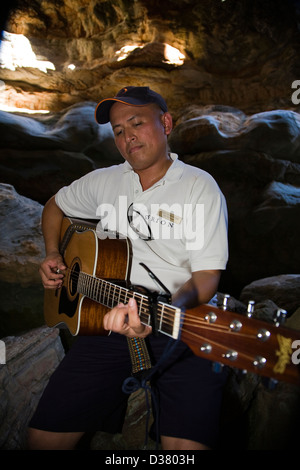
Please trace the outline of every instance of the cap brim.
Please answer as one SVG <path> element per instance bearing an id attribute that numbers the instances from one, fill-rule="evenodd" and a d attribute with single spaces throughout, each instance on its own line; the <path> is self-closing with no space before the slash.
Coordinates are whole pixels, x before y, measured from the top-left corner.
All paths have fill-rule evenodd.
<path id="1" fill-rule="evenodd" d="M 104 124 L 109 122 L 110 120 L 110 115 L 109 117 L 111 107 L 115 102 L 119 102 L 123 104 L 135 106 L 145 106 L 151 103 L 147 102 L 141 102 L 141 100 L 133 97 L 125 97 L 121 99 L 119 98 L 109 98 L 105 99 L 98 103 L 98 104 L 95 110 L 95 117 L 96 121 L 100 124 Z"/>

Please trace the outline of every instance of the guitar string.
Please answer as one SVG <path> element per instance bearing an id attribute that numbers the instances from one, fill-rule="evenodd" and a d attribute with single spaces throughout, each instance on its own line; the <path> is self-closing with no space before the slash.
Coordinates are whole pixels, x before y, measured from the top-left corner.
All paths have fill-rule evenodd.
<path id="1" fill-rule="evenodd" d="M 207 341 L 214 346 L 218 346 L 224 349 L 224 346 L 217 341 L 209 339 L 197 332 L 190 331 L 185 328 L 187 326 L 201 326 L 202 330 L 212 330 L 215 332 L 220 332 L 230 334 L 232 334 L 232 330 L 224 325 L 215 325 L 207 324 L 207 320 L 200 318 L 189 313 L 184 313 L 184 321 L 181 327 L 181 332 L 186 332 L 190 337 L 192 336 L 198 340 Z M 113 286 L 113 290 L 119 289 L 120 293 L 118 298 L 127 301 L 128 296 L 132 296 L 141 298 L 141 305 L 138 307 L 140 312 L 149 317 L 149 311 L 147 311 L 147 306 L 149 307 L 148 299 L 144 295 L 121 287 L 108 281 L 97 278 L 85 273 L 83 273 L 88 279 L 97 284 L 104 283 L 106 286 L 104 290 L 106 290 L 109 285 L 107 298 L 109 299 L 111 306 L 113 303 L 114 297 L 111 292 L 111 286 Z M 174 307 L 163 304 L 163 312 L 164 322 L 165 324 L 165 316 L 169 322 L 169 325 L 172 326 L 172 322 L 174 318 Z M 249 339 L 257 339 L 256 335 L 251 335 L 244 333 L 234 332 L 234 337 L 241 339 L 241 337 Z M 253 358 L 246 353 L 239 351 L 239 358 L 241 357 L 251 362 Z M 74 272 L 67 268 L 71 273 L 71 278 L 76 282 L 79 278 L 80 273 Z M 95 286 L 93 285 L 88 287 L 91 291 L 95 290 Z M 234 360 L 231 365 L 234 367 Z M 265 366 L 263 371 L 266 372 Z M 168 310 L 172 315 L 168 314 Z M 270 364 L 269 359 L 267 364 Z"/>
<path id="2" fill-rule="evenodd" d="M 113 291 L 116 288 L 120 289 L 120 293 L 118 297 L 120 302 L 124 301 L 125 304 L 130 296 L 142 298 L 140 307 L 138 304 L 138 308 L 142 322 L 149 324 L 149 304 L 146 296 L 142 294 L 134 292 L 111 283 L 108 281 L 93 277 L 94 276 L 81 272 L 87 279 L 93 282 L 106 284 L 105 290 L 109 285 L 109 293 L 105 296 L 104 294 L 100 295 L 108 301 L 106 306 L 114 308 L 113 301 L 115 297 L 111 292 L 111 286 L 113 286 Z M 201 325 L 205 330 L 212 330 L 215 332 L 224 332 L 233 333 L 226 325 L 216 325 L 210 326 L 205 319 L 200 318 L 197 316 L 192 317 L 190 313 L 189 316 L 185 315 L 184 323 L 181 328 L 181 331 L 185 331 L 185 326 L 197 326 Z M 160 321 L 163 314 L 163 325 L 173 327 L 175 314 L 174 307 L 170 307 L 166 304 L 161 303 L 163 306 L 163 313 L 158 312 L 158 321 Z M 254 333 L 253 335 L 244 333 L 235 332 L 235 337 L 251 338 L 256 339 L 256 335 Z M 79 273 L 74 272 L 70 274 L 74 277 L 79 277 Z M 93 296 L 94 300 L 99 301 L 99 296 Z M 90 286 L 90 290 L 94 290 L 96 286 Z M 169 311 L 171 315 L 167 315 Z M 144 318 L 148 319 L 148 323 Z M 191 321 L 189 324 L 187 320 Z M 118 301 L 114 304 L 117 305 Z"/>
<path id="3" fill-rule="evenodd" d="M 149 317 L 149 302 L 147 296 L 144 295 L 137 292 L 134 292 L 111 283 L 108 281 L 97 278 L 93 278 L 92 276 L 82 272 L 83 275 L 90 280 L 106 284 L 105 291 L 108 285 L 109 292 L 95 295 L 91 296 L 96 300 L 99 300 L 101 297 L 106 300 L 107 306 L 113 307 L 113 301 L 115 298 L 114 292 L 116 288 L 120 290 L 118 297 L 119 302 L 115 302 L 115 306 L 119 303 L 125 303 L 128 301 L 128 297 L 141 298 L 141 305 L 138 305 L 138 309 L 144 316 Z M 176 312 L 177 308 L 173 306 L 169 306 L 165 303 L 159 302 L 163 309 L 163 317 L 172 320 Z M 194 319 L 197 323 L 202 322 L 207 323 L 207 321 L 195 316 Z M 95 286 L 90 286 L 93 291 L 95 288 Z M 77 277 L 79 277 L 78 273 L 75 273 Z M 173 315 L 168 315 L 169 312 Z M 112 288 L 113 292 L 111 292 L 111 286 Z M 95 294 L 95 292 L 92 293 Z M 160 312 L 157 313 L 160 314 Z"/>
<path id="4" fill-rule="evenodd" d="M 106 301 L 106 306 L 111 307 L 114 305 L 113 301 L 115 298 L 114 292 L 116 288 L 120 290 L 118 297 L 119 302 L 115 302 L 116 305 L 121 302 L 126 303 L 129 297 L 135 297 L 138 303 L 139 297 L 142 301 L 138 307 L 140 314 L 141 321 L 146 324 L 149 324 L 150 317 L 149 312 L 149 303 L 147 297 L 142 294 L 130 291 L 129 289 L 125 289 L 108 281 L 97 278 L 83 272 L 80 272 L 87 282 L 91 281 L 90 284 L 94 283 L 99 284 L 101 283 L 105 285 L 104 289 L 104 293 L 97 293 L 95 296 L 95 291 L 98 286 L 92 285 L 89 286 L 88 290 L 93 291 L 89 293 L 94 300 L 99 301 L 101 298 Z M 172 328 L 174 327 L 174 320 L 176 308 L 163 303 L 160 303 L 162 307 L 163 311 L 162 313 L 158 312 L 158 323 L 162 322 L 162 326 Z M 80 273 L 74 271 L 70 273 L 73 280 L 77 281 Z M 206 321 L 195 317 L 195 321 L 207 328 Z M 113 285 L 112 292 L 110 290 Z M 106 291 L 108 288 L 108 294 Z"/>
<path id="5" fill-rule="evenodd" d="M 149 314 L 149 305 L 147 297 L 142 294 L 135 292 L 133 292 L 128 289 L 123 288 L 108 281 L 97 278 L 82 272 L 85 277 L 92 282 L 103 283 L 107 286 L 103 289 L 106 290 L 108 285 L 109 293 L 107 294 L 100 294 L 100 296 L 93 297 L 94 299 L 99 301 L 99 297 L 104 297 L 107 301 L 107 307 L 113 307 L 113 301 L 115 297 L 110 288 L 113 286 L 113 292 L 117 288 L 121 291 L 118 297 L 119 301 L 126 303 L 129 297 L 138 297 L 142 299 L 138 308 L 142 322 L 149 324 L 150 315 Z M 181 331 L 189 331 L 184 328 L 190 326 L 201 326 L 203 329 L 218 332 L 232 333 L 232 330 L 226 325 L 213 325 L 208 324 L 206 319 L 198 316 L 192 316 L 190 313 L 185 315 L 184 323 L 181 327 Z M 174 327 L 174 315 L 175 317 L 174 307 L 161 303 L 163 306 L 163 313 L 158 312 L 158 321 L 160 321 L 163 315 L 163 322 L 164 326 Z M 235 338 L 237 337 L 247 339 L 257 339 L 256 334 L 234 332 Z M 73 272 L 76 276 L 74 277 L 79 277 L 79 273 Z M 95 286 L 90 286 L 91 291 L 95 289 Z M 118 301 L 114 304 L 117 305 Z"/>
<path id="6" fill-rule="evenodd" d="M 240 359 L 241 357 L 249 361 L 253 361 L 253 357 L 247 353 L 245 352 L 241 352 L 239 349 L 238 355 Z M 189 332 L 189 335 L 194 337 L 199 340 L 200 339 L 204 341 L 207 341 L 207 338 L 197 333 L 191 332 Z M 213 340 L 209 339 L 209 343 L 214 346 L 218 347 L 218 346 L 222 348 L 227 351 L 228 350 L 228 346 L 227 348 L 220 344 L 220 343 Z M 232 366 L 234 366 L 234 361 L 232 361 Z M 222 356 L 223 361 L 226 358 Z M 269 362 L 270 362 L 269 358 L 268 361 Z"/>
<path id="7" fill-rule="evenodd" d="M 111 308 L 119 303 L 127 303 L 128 297 L 141 298 L 141 303 L 138 308 L 142 322 L 148 324 L 150 316 L 149 313 L 149 303 L 147 297 L 140 293 L 134 292 L 102 279 L 94 277 L 92 275 L 82 272 L 78 273 L 68 268 L 66 269 L 71 272 L 71 276 L 74 281 L 78 280 L 81 273 L 88 281 L 95 283 L 101 283 L 106 285 L 105 290 L 108 288 L 109 292 L 107 295 L 101 294 L 98 296 L 92 296 L 93 300 L 99 301 L 99 298 L 104 297 L 107 302 L 106 306 Z M 232 333 L 231 329 L 224 325 L 214 325 L 208 324 L 206 319 L 197 316 L 193 316 L 190 314 L 184 314 L 184 322 L 181 327 L 181 331 L 191 332 L 184 327 L 191 326 L 201 326 L 203 329 L 218 332 Z M 173 327 L 176 307 L 168 306 L 168 304 L 160 303 L 163 309 L 163 313 L 158 312 L 158 321 L 160 321 L 163 315 L 163 322 L 164 326 Z M 236 337 L 251 338 L 256 339 L 256 335 L 246 334 L 247 333 L 234 332 Z M 112 301 L 116 298 L 111 291 L 112 286 L 114 292 L 116 288 L 120 290 L 118 297 L 119 302 L 115 302 L 114 306 Z M 96 286 L 90 286 L 90 290 L 94 291 Z M 197 332 L 192 334 L 197 335 Z M 199 335 L 200 339 L 203 336 Z"/>

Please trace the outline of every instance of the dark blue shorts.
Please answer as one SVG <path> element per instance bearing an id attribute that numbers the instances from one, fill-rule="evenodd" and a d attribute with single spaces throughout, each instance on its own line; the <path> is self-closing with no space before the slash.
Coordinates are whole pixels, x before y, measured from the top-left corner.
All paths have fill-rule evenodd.
<path id="1" fill-rule="evenodd" d="M 102 431 L 114 433 L 121 432 L 126 412 L 128 396 L 122 389 L 123 382 L 131 375 L 131 362 L 126 337 L 113 334 L 108 337 L 79 337 L 50 379 L 30 424 L 31 427 L 54 432 L 91 432 Z M 190 439 L 214 447 L 217 441 L 223 388 L 226 382 L 226 369 L 219 373 L 213 372 L 211 362 L 195 356 L 185 344 L 179 341 L 172 345 L 171 351 L 160 365 L 152 380 L 152 388 L 157 406 L 156 415 L 158 419 L 159 431 L 161 435 Z M 154 363 L 162 356 L 167 345 L 170 346 L 174 341 L 165 336 L 154 337 L 147 338 Z"/>

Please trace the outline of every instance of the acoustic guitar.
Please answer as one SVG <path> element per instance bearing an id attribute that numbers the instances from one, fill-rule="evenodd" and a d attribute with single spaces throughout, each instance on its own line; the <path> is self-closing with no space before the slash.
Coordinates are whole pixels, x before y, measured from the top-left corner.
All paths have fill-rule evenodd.
<path id="1" fill-rule="evenodd" d="M 129 286 L 131 259 L 131 245 L 128 239 L 115 239 L 107 238 L 102 240 L 97 237 L 95 224 L 64 218 L 61 233 L 60 250 L 67 268 L 62 287 L 58 289 L 45 289 L 44 313 L 46 324 L 50 327 L 68 328 L 72 335 L 106 335 L 110 333 L 103 328 L 103 318 L 106 312 L 121 302 L 126 304 L 132 296 L 137 302 L 141 323 L 150 325 L 149 297 L 137 291 Z M 208 304 L 202 305 L 185 311 L 159 300 L 156 307 L 157 317 L 157 326 L 159 333 L 181 340 L 191 348 L 195 355 L 204 357 L 218 363 L 227 365 L 274 379 L 300 385 L 300 373 L 299 368 L 300 350 L 300 332 L 251 317 L 249 312 L 244 315 L 228 311 L 225 305 L 219 308 Z"/>

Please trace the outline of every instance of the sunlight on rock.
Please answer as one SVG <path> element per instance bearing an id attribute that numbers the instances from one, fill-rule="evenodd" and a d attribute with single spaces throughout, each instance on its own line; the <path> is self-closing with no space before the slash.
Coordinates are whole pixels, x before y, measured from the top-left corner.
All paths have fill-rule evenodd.
<path id="1" fill-rule="evenodd" d="M 0 50 L 0 67 L 15 71 L 19 67 L 28 67 L 37 68 L 47 74 L 47 69 L 55 70 L 55 67 L 53 63 L 48 61 L 38 60 L 31 47 L 30 41 L 26 37 L 21 34 L 15 34 L 4 31 Z"/>
<path id="2" fill-rule="evenodd" d="M 134 45 L 128 45 L 123 47 L 118 51 L 116 53 L 117 57 L 118 55 L 117 61 L 120 61 L 125 59 L 129 56 L 132 51 L 138 48 L 142 48 L 144 47 L 136 44 Z"/>
<path id="3" fill-rule="evenodd" d="M 164 57 L 165 55 L 165 62 L 169 64 L 178 65 L 183 65 L 185 57 L 178 49 L 167 44 L 165 44 Z"/>

